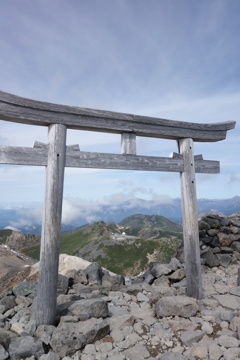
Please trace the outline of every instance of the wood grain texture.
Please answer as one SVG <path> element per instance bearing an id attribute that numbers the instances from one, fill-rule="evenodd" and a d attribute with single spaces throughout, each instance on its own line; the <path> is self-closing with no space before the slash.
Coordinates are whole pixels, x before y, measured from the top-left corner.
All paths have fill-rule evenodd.
<path id="1" fill-rule="evenodd" d="M 172 139 L 178 140 L 182 138 L 191 138 L 195 141 L 203 142 L 207 141 L 211 142 L 218 141 L 225 139 L 227 131 L 235 127 L 235 121 L 230 121 L 212 124 L 206 123 L 193 123 L 129 114 L 82 108 L 36 101 L 20 97 L 0 91 L 0 119 L 20 123 L 46 126 L 57 123 L 65 124 L 68 128 L 103 132 L 114 133 L 132 132 L 139 136 Z"/>
<path id="2" fill-rule="evenodd" d="M 37 325 L 44 324 L 53 325 L 55 324 L 58 275 L 59 252 L 62 206 L 64 175 L 66 147 L 66 125 L 55 124 L 49 126 L 48 141 L 49 139 L 46 175 L 45 200 L 42 228 L 40 257 L 39 280 L 35 318 Z"/>
<path id="3" fill-rule="evenodd" d="M 182 207 L 183 233 L 184 239 L 184 246 L 185 266 L 187 286 L 187 295 L 198 299 L 202 299 L 202 278 L 201 274 L 200 251 L 199 241 L 198 218 L 197 204 L 196 187 L 194 164 L 194 158 L 193 139 L 183 139 L 179 141 L 179 153 L 183 156 L 184 166 L 184 172 L 180 173 L 181 185 Z"/>
<path id="4" fill-rule="evenodd" d="M 132 133 L 127 133 L 125 132 L 121 134 L 121 154 L 127 154 L 136 155 L 136 134 Z"/>
<path id="5" fill-rule="evenodd" d="M 181 172 L 184 170 L 183 159 L 181 155 L 170 157 L 163 157 L 143 156 L 127 154 L 115 154 L 91 152 L 86 152 L 80 151 L 78 145 L 66 146 L 66 167 L 104 169 L 127 170 L 154 171 L 177 172 Z M 14 147 L 0 146 L 0 164 L 30 165 L 41 166 L 47 166 L 47 158 L 48 146 L 45 144 L 41 144 L 34 144 L 34 148 Z M 201 173 L 218 174 L 220 171 L 220 165 L 218 161 L 205 160 L 201 160 L 201 156 L 197 156 L 195 163 L 195 173 Z"/>

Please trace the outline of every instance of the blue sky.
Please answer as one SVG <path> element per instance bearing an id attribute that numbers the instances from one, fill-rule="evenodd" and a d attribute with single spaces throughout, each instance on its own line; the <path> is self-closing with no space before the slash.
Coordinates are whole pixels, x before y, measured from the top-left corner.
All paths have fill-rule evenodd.
<path id="1" fill-rule="evenodd" d="M 226 140 L 216 143 L 195 143 L 195 154 L 203 153 L 204 159 L 221 161 L 221 175 L 197 175 L 197 198 L 228 198 L 239 194 L 240 176 L 239 146 L 240 108 L 240 0 L 50 0 L 11 0 L 1 2 L 0 25 L 0 89 L 20 96 L 48 102 L 137 114 L 184 121 L 209 123 L 231 120 L 237 121 L 236 129 L 229 132 Z M 111 203 L 131 197 L 167 201 L 171 198 L 180 197 L 180 187 L 179 174 L 73 169 L 66 169 L 64 195 L 66 204 L 80 203 L 84 204 Z M 45 169 L 38 167 L 0 166 L 1 204 L 15 204 L 42 202 L 44 197 Z M 47 142 L 47 129 L 0 121 L 0 145 L 31 146 L 35 140 Z M 111 152 L 120 153 L 120 137 L 116 135 L 68 130 L 68 144 L 78 143 L 83 151 Z M 137 154 L 167 156 L 178 149 L 175 142 L 158 139 L 137 138 Z"/>

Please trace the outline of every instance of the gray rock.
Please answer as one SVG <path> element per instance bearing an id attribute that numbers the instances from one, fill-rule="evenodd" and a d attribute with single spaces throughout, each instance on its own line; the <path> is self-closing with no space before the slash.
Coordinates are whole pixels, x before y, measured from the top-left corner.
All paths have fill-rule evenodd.
<path id="1" fill-rule="evenodd" d="M 227 295 L 213 295 L 215 299 L 217 299 L 220 305 L 229 309 L 236 310 L 240 309 L 240 297 L 234 295 L 230 295 L 226 294 Z"/>
<path id="2" fill-rule="evenodd" d="M 181 268 L 182 269 L 177 269 L 176 271 L 167 277 L 171 280 L 175 282 L 180 281 L 186 276 L 185 271 L 185 270 Z"/>
<path id="3" fill-rule="evenodd" d="M 227 267 L 229 267 L 227 266 L 231 263 L 232 259 L 232 256 L 228 254 L 217 254 L 216 257 L 218 258 L 220 266 Z"/>
<path id="4" fill-rule="evenodd" d="M 36 339 L 40 340 L 47 345 L 50 343 L 51 338 L 52 334 L 55 329 L 55 326 L 51 325 L 41 325 L 36 329 L 35 334 L 34 334 Z"/>
<path id="5" fill-rule="evenodd" d="M 69 281 L 67 277 L 63 275 L 59 274 L 58 275 L 58 288 L 57 290 L 58 294 L 66 294 L 68 290 L 69 285 Z"/>
<path id="6" fill-rule="evenodd" d="M 167 296 L 169 297 L 164 297 L 157 301 L 155 305 L 156 317 L 159 318 L 167 316 L 175 316 L 190 317 L 195 315 L 199 309 L 198 303 L 197 303 L 196 299 L 190 298 L 191 297 L 179 296 Z"/>
<path id="7" fill-rule="evenodd" d="M 233 331 L 236 332 L 240 330 L 240 317 L 236 316 L 237 317 L 233 317 L 230 323 L 230 324 L 229 328 Z"/>
<path id="8" fill-rule="evenodd" d="M 178 288 L 179 287 L 186 287 L 187 284 L 186 279 L 185 277 L 184 279 L 180 280 L 182 281 L 174 282 L 176 283 L 172 284 L 172 287 Z"/>
<path id="9" fill-rule="evenodd" d="M 187 358 L 183 355 L 179 353 L 171 352 L 166 352 L 162 355 L 161 355 L 159 359 L 162 360 L 186 360 Z"/>
<path id="10" fill-rule="evenodd" d="M 146 296 L 141 292 L 140 291 L 137 295 L 137 301 L 142 302 L 149 302 L 149 298 Z"/>
<path id="11" fill-rule="evenodd" d="M 171 257 L 169 264 L 168 262 L 168 266 L 172 271 L 176 271 L 178 269 L 182 268 L 182 265 L 180 261 L 175 257 Z"/>
<path id="12" fill-rule="evenodd" d="M 8 353 L 2 345 L 0 345 L 0 359 L 3 360 L 7 359 L 9 356 L 9 354 Z"/>
<path id="13" fill-rule="evenodd" d="M 224 360 L 237 360 L 235 359 L 239 358 L 240 353 L 240 349 L 238 348 L 230 348 L 226 350 L 225 350 L 223 354 L 224 356 Z"/>
<path id="14" fill-rule="evenodd" d="M 113 338 L 114 342 L 120 342 L 124 340 L 124 335 L 122 331 L 118 329 L 114 329 L 111 333 L 111 337 Z"/>
<path id="15" fill-rule="evenodd" d="M 71 315 L 75 315 L 78 316 L 79 320 L 86 320 L 92 317 L 97 318 L 104 318 L 108 316 L 109 315 L 107 302 L 105 300 L 99 299 L 83 299 L 77 301 L 73 303 L 69 306 L 68 310 Z"/>
<path id="16" fill-rule="evenodd" d="M 123 276 L 119 275 L 110 275 L 110 273 L 108 271 L 104 270 L 102 270 L 102 285 L 103 287 L 112 288 L 118 288 L 122 287 L 125 283 L 125 280 Z"/>
<path id="17" fill-rule="evenodd" d="M 209 247 L 208 251 L 203 254 L 202 255 L 203 260 L 204 258 L 205 264 L 206 265 L 210 267 L 214 267 L 219 265 L 219 261 L 217 257 L 213 253 L 213 252 Z"/>
<path id="18" fill-rule="evenodd" d="M 101 319 L 95 319 L 93 318 L 88 320 L 76 323 L 60 323 L 56 329 L 54 330 L 50 344 L 53 350 L 58 353 L 62 357 L 67 355 L 71 355 L 77 351 L 83 348 L 86 344 L 90 344 L 98 340 L 107 335 L 110 329 L 106 322 Z"/>
<path id="19" fill-rule="evenodd" d="M 148 358 L 150 355 L 148 351 L 144 346 L 140 344 L 136 344 L 136 345 L 124 351 L 124 354 L 127 356 L 125 357 L 132 359 L 130 360 L 135 360 L 144 359 Z"/>
<path id="20" fill-rule="evenodd" d="M 220 347 L 220 346 L 215 343 L 216 342 L 211 342 L 211 344 L 209 346 L 209 360 L 219 360 L 223 354 L 223 352 Z"/>
<path id="21" fill-rule="evenodd" d="M 162 275 L 166 275 L 172 272 L 171 268 L 167 265 L 169 264 L 163 264 L 158 262 L 154 262 L 149 264 L 149 268 L 152 275 L 156 278 L 158 278 L 162 276 Z"/>
<path id="22" fill-rule="evenodd" d="M 13 287 L 13 292 L 15 296 L 27 296 L 30 294 L 34 295 L 35 296 L 37 292 L 38 286 L 38 282 L 29 282 L 25 281 L 27 282 L 20 282 Z"/>
<path id="23" fill-rule="evenodd" d="M 11 295 L 9 296 L 4 297 L 0 300 L 0 304 L 4 306 L 5 307 L 5 311 L 9 310 L 10 309 L 15 307 L 16 306 L 15 297 L 16 296 Z"/>
<path id="24" fill-rule="evenodd" d="M 105 321 L 110 325 L 111 329 L 111 330 L 116 329 L 122 330 L 125 326 L 133 325 L 135 320 L 135 317 L 129 313 L 124 315 L 116 317 L 108 318 Z"/>
<path id="25" fill-rule="evenodd" d="M 0 327 L 0 343 L 3 347 L 8 348 L 10 343 L 12 339 L 17 337 L 18 336 L 14 333 L 10 331 Z"/>
<path id="26" fill-rule="evenodd" d="M 17 296 L 15 300 L 15 301 L 18 306 L 18 308 L 20 307 L 25 308 L 23 307 L 28 307 L 32 304 L 33 300 L 31 298 L 23 296 Z"/>
<path id="27" fill-rule="evenodd" d="M 18 360 L 25 359 L 34 355 L 38 360 L 44 353 L 43 345 L 41 341 L 37 340 L 30 336 L 22 336 L 24 337 L 20 337 L 12 339 L 9 348 L 9 352 L 11 359 L 12 360 Z"/>
<path id="28" fill-rule="evenodd" d="M 227 335 L 223 335 L 219 337 L 218 340 L 217 339 L 219 345 L 224 347 L 227 348 L 235 348 L 239 347 L 240 341 L 237 339 L 233 337 Z"/>
<path id="29" fill-rule="evenodd" d="M 47 354 L 45 354 L 41 356 L 39 360 L 60 360 L 60 356 L 56 353 L 51 351 Z"/>
<path id="30" fill-rule="evenodd" d="M 87 276 L 89 285 L 96 285 L 94 284 L 101 285 L 102 283 L 102 271 L 101 267 L 98 262 L 94 262 L 88 266 L 85 270 L 85 272 Z"/>
<path id="31" fill-rule="evenodd" d="M 148 284 L 152 284 L 154 281 L 155 277 L 151 274 L 150 269 L 147 269 L 143 276 L 144 281 L 148 283 Z"/>
<path id="32" fill-rule="evenodd" d="M 197 330 L 195 331 L 185 331 L 181 333 L 180 338 L 183 343 L 187 346 L 191 346 L 193 343 L 197 342 L 202 339 L 205 333 L 203 331 Z"/>
<path id="33" fill-rule="evenodd" d="M 131 347 L 135 344 L 141 340 L 141 338 L 138 334 L 134 333 L 131 333 L 126 336 L 125 334 L 125 338 L 126 338 L 124 341 L 120 342 L 117 344 L 118 348 L 123 349 L 127 349 Z"/>
<path id="34" fill-rule="evenodd" d="M 240 297 L 240 286 L 237 287 L 232 289 L 230 289 L 230 294 L 235 295 Z"/>
<path id="35" fill-rule="evenodd" d="M 75 272 L 74 277 L 73 276 L 74 283 L 78 283 L 86 285 L 88 284 L 88 278 L 87 274 L 84 269 L 79 269 L 79 270 Z"/>
<path id="36" fill-rule="evenodd" d="M 207 349 L 206 344 L 200 344 L 196 343 L 198 344 L 193 344 L 193 346 L 190 353 L 193 358 L 196 359 L 204 359 L 208 358 L 208 347 Z"/>

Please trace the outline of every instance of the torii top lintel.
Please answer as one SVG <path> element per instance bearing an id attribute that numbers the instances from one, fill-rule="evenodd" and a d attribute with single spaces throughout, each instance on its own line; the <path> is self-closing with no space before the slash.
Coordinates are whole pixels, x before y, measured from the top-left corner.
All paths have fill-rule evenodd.
<path id="1" fill-rule="evenodd" d="M 234 128 L 236 123 L 235 121 L 230 121 L 218 123 L 192 123 L 144 116 L 99 110 L 90 109 L 56 104 L 32 100 L 4 92 L 0 90 L 0 119 L 18 123 L 46 126 L 53 124 L 65 124 L 67 128 L 74 129 L 120 134 L 124 132 L 128 132 L 133 133 L 139 136 L 180 140 L 182 138 L 191 138 L 195 141 L 200 142 L 214 142 L 226 139 L 227 131 Z"/>

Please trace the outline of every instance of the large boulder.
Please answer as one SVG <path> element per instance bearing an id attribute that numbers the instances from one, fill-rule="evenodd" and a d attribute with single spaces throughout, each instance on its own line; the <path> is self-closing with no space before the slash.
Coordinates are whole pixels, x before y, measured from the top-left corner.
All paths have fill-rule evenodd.
<path id="1" fill-rule="evenodd" d="M 101 339 L 109 332 L 110 328 L 104 320 L 92 318 L 88 320 L 75 323 L 60 323 L 53 333 L 52 338 L 50 344 L 54 352 L 56 352 L 62 357 L 73 354 L 78 350 L 82 349 L 85 345 L 89 344 Z"/>
<path id="2" fill-rule="evenodd" d="M 196 299 L 184 296 L 167 296 L 162 298 L 156 302 L 155 307 L 156 317 L 159 318 L 169 316 L 175 316 L 190 317 L 195 316 L 199 309 L 199 307 Z"/>
<path id="3" fill-rule="evenodd" d="M 44 353 L 43 343 L 41 341 L 37 340 L 30 336 L 21 336 L 23 337 L 19 337 L 12 339 L 12 340 L 9 347 L 9 352 L 11 359 L 12 360 L 20 360 L 25 359 L 34 355 L 36 359 L 39 359 Z"/>
<path id="4" fill-rule="evenodd" d="M 83 299 L 75 302 L 68 307 L 68 311 L 71 315 L 75 315 L 77 316 L 79 320 L 86 320 L 93 317 L 96 318 L 103 318 L 107 317 L 109 313 L 108 310 L 108 306 L 106 301 L 101 299 Z"/>

